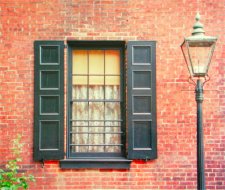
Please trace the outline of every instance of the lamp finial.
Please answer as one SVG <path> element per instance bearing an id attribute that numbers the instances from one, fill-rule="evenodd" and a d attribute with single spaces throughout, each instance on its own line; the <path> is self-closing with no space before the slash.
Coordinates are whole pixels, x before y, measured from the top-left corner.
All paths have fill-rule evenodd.
<path id="1" fill-rule="evenodd" d="M 193 37 L 195 35 L 204 35 L 205 32 L 203 28 L 204 28 L 203 24 L 200 22 L 200 18 L 201 18 L 199 13 L 197 13 L 195 19 L 196 21 L 193 27 L 193 32 L 192 33 Z"/>

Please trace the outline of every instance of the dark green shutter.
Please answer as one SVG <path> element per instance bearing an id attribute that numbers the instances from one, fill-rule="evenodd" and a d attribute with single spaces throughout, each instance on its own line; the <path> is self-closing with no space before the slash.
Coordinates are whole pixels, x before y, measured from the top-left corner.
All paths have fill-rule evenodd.
<path id="1" fill-rule="evenodd" d="M 34 58 L 35 62 L 34 71 L 34 160 L 55 160 L 64 158 L 64 41 L 34 41 Z"/>
<path id="2" fill-rule="evenodd" d="M 156 56 L 156 42 L 152 41 L 129 41 L 128 44 L 128 107 L 127 105 L 128 111 L 128 159 L 155 159 L 157 156 L 157 147 L 156 124 L 156 62 L 155 64 Z"/>

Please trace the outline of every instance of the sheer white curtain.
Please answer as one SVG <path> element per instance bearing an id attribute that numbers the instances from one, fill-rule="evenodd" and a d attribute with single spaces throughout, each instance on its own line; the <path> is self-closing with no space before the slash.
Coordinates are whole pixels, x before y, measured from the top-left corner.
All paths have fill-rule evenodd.
<path id="1" fill-rule="evenodd" d="M 119 119 L 120 121 L 120 103 L 107 101 L 108 102 L 74 102 L 72 110 L 72 120 L 79 120 L 73 122 L 72 132 L 74 133 L 72 137 L 72 144 L 77 144 L 83 146 L 75 146 L 74 152 L 120 152 L 120 146 L 111 146 L 109 145 L 121 144 L 120 139 L 120 133 L 121 129 Z M 85 93 L 89 90 L 89 94 L 92 94 L 92 99 L 98 100 L 104 97 L 104 90 L 106 99 L 116 99 L 118 100 L 120 96 L 119 91 L 119 86 L 115 85 L 105 86 L 97 86 L 90 86 L 88 90 L 86 86 L 74 86 L 73 91 L 74 99 L 82 99 Z"/>

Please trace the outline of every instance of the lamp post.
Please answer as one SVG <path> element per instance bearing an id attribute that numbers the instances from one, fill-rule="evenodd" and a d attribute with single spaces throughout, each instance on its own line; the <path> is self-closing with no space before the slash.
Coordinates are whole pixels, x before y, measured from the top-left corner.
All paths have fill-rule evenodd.
<path id="1" fill-rule="evenodd" d="M 213 53 L 217 39 L 216 37 L 208 36 L 204 35 L 205 31 L 204 32 L 203 26 L 200 22 L 200 16 L 198 12 L 195 18 L 196 22 L 193 27 L 193 31 L 191 37 L 184 38 L 184 42 L 182 43 L 181 47 L 184 57 L 186 63 L 189 71 L 191 80 L 196 84 L 195 91 L 195 98 L 197 105 L 197 179 L 198 185 L 197 183 L 198 190 L 204 190 L 205 188 L 204 162 L 204 157 L 203 128 L 202 113 L 203 91 L 203 84 L 209 80 L 208 71 Z M 195 77 L 197 79 L 195 83 L 195 81 Z"/>

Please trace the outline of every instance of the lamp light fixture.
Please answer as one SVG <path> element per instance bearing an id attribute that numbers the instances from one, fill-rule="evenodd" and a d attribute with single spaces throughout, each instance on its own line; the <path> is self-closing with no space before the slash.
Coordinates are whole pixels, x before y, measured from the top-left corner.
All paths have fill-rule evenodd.
<path id="1" fill-rule="evenodd" d="M 204 158 L 203 125 L 202 113 L 203 91 L 203 84 L 209 80 L 208 72 L 212 56 L 214 51 L 217 38 L 212 36 L 206 36 L 203 28 L 203 24 L 200 21 L 200 16 L 198 12 L 195 18 L 196 22 L 193 27 L 193 31 L 191 37 L 184 38 L 184 42 L 181 45 L 181 47 L 184 57 L 186 63 L 190 74 L 190 77 L 196 86 L 195 91 L 195 98 L 197 105 L 197 184 L 198 190 L 205 190 L 205 186 L 204 163 Z M 195 83 L 194 78 L 198 78 Z M 206 80 L 203 83 L 202 80 Z"/>

